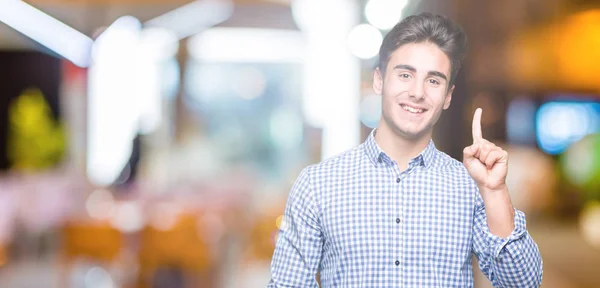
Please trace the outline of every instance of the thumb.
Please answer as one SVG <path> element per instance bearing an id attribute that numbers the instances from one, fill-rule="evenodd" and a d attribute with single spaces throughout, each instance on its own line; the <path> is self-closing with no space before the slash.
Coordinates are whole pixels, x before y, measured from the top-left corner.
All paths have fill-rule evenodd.
<path id="1" fill-rule="evenodd" d="M 476 157 L 479 151 L 479 145 L 475 144 L 474 144 L 463 149 L 463 163 L 468 166 Z"/>

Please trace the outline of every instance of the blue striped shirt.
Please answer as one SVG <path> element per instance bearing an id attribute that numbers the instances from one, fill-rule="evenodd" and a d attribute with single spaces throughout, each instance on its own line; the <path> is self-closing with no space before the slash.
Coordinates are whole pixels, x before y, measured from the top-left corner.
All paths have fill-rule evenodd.
<path id="1" fill-rule="evenodd" d="M 477 256 L 480 269 L 496 287 L 540 287 L 542 278 L 542 260 L 537 245 L 527 232 L 525 214 L 515 209 L 515 229 L 506 239 L 493 235 L 488 229 L 484 205 L 478 189 L 463 164 L 437 149 L 432 140 L 424 151 L 410 161 L 405 172 L 375 143 L 374 129 L 364 143 L 353 149 L 303 169 L 293 186 L 288 198 L 271 265 L 271 280 L 266 287 L 318 287 L 317 272 L 322 287 L 473 287 L 473 255 Z"/>

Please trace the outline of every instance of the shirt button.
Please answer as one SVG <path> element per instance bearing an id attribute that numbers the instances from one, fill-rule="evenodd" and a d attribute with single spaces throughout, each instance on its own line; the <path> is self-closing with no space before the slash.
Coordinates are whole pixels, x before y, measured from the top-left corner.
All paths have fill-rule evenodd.
<path id="1" fill-rule="evenodd" d="M 400 218 L 396 218 L 396 223 L 400 223 L 401 222 Z"/>
<path id="2" fill-rule="evenodd" d="M 400 263 L 397 259 L 395 262 L 396 267 L 397 265 L 398 267 Z"/>
<path id="3" fill-rule="evenodd" d="M 400 183 L 401 179 L 399 178 L 397 178 L 396 181 L 398 183 Z"/>

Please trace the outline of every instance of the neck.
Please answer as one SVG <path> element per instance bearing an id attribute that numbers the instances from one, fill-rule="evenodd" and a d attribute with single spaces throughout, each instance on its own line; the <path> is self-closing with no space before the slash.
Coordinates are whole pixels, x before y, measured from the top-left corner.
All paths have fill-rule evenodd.
<path id="1" fill-rule="evenodd" d="M 401 170 L 407 169 L 409 161 L 415 157 L 427 147 L 431 138 L 432 132 L 430 131 L 418 137 L 412 138 L 406 137 L 391 129 L 384 123 L 386 121 L 381 121 L 376 131 L 375 138 L 376 142 L 387 155 L 396 162 Z"/>

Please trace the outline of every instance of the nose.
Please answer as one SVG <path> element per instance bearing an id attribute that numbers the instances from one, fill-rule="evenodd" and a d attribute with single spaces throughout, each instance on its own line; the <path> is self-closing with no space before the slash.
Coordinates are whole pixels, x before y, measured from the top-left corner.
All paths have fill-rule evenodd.
<path id="1" fill-rule="evenodd" d="M 409 96 L 414 98 L 418 100 L 421 100 L 424 96 L 424 84 L 422 84 L 418 81 L 414 81 L 411 85 L 409 91 Z"/>

